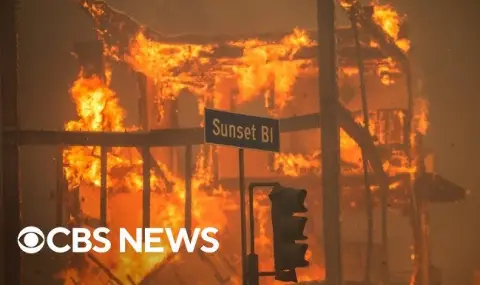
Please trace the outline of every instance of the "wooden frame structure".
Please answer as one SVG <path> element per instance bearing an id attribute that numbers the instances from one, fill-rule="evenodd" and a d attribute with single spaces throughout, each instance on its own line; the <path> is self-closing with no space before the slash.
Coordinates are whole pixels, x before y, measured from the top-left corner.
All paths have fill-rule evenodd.
<path id="1" fill-rule="evenodd" d="M 8 261 L 5 266 L 5 284 L 21 284 L 20 271 L 21 255 L 15 240 L 21 226 L 20 205 L 19 147 L 27 145 L 51 145 L 62 146 L 77 145 L 102 147 L 102 177 L 106 172 L 106 153 L 109 147 L 138 147 L 144 159 L 144 181 L 143 218 L 145 228 L 149 225 L 149 207 L 150 203 L 149 170 L 153 163 L 149 148 L 156 146 L 182 146 L 186 148 L 186 176 L 187 194 L 191 188 L 191 146 L 204 143 L 202 128 L 178 129 L 170 129 L 151 131 L 116 133 L 21 130 L 18 121 L 18 90 L 16 28 L 16 10 L 18 0 L 4 0 L 0 6 L 2 12 L 0 29 L 2 36 L 1 99 L 2 183 L 3 195 L 4 239 L 5 256 Z M 403 66 L 403 71 L 407 78 L 408 107 L 406 111 L 404 151 L 411 157 L 410 137 L 412 121 L 413 99 L 410 68 L 407 57 L 385 33 L 371 19 L 371 8 L 355 3 L 347 9 L 360 25 L 365 37 L 375 40 L 379 45 L 379 49 L 363 48 L 361 59 L 355 52 L 355 48 L 347 47 L 340 49 L 340 56 L 345 64 L 352 64 L 347 59 L 355 59 L 368 65 L 368 60 L 380 57 L 392 57 Z M 386 231 L 387 223 L 386 216 L 389 179 L 383 170 L 381 158 L 369 132 L 354 121 L 350 112 L 338 104 L 338 118 L 341 128 L 355 140 L 362 149 L 375 173 L 375 177 L 382 190 L 381 198 L 382 218 L 382 239 L 384 246 L 384 258 L 386 263 Z M 422 285 L 428 285 L 428 268 L 429 264 L 427 234 L 421 231 L 426 224 L 425 201 L 419 201 L 412 188 L 410 194 L 412 205 L 412 223 L 415 234 L 416 250 L 422 265 Z M 122 31 L 116 35 L 120 42 L 129 40 L 138 30 L 139 24 L 126 15 L 115 10 L 102 1 L 91 1 L 81 0 L 83 7 L 100 7 L 105 13 L 96 19 L 102 25 L 108 25 L 111 32 L 122 25 Z M 196 44 L 223 43 L 240 39 L 242 37 L 186 35 L 171 37 L 164 36 L 146 28 L 146 34 L 158 41 L 175 44 Z M 282 119 L 282 132 L 289 132 L 320 127 L 319 113 Z M 212 56 L 234 57 L 239 55 L 238 49 L 219 44 Z M 102 178 L 100 222 L 104 224 L 106 220 L 106 179 Z M 352 40 L 354 31 L 349 28 L 337 30 L 341 41 Z M 300 51 L 299 56 L 305 58 L 315 58 L 317 50 L 317 46 Z M 282 34 L 271 34 L 257 35 L 264 40 L 281 38 Z M 185 210 L 187 217 L 191 212 L 191 196 L 187 195 Z M 385 281 L 388 281 L 388 263 L 386 269 Z"/>

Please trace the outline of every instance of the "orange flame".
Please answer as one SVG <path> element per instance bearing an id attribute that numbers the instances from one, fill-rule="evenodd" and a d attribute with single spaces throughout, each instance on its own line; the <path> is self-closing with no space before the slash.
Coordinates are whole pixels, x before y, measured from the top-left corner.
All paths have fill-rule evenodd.
<path id="1" fill-rule="evenodd" d="M 147 38 L 141 31 L 131 40 L 128 54 L 122 59 L 134 69 L 144 74 L 163 88 L 157 99 L 159 106 L 165 100 L 175 98 L 182 89 L 188 89 L 198 96 L 199 106 L 204 106 L 207 99 L 214 99 L 215 107 L 220 107 L 222 94 L 214 90 L 216 83 L 233 77 L 239 90 L 236 104 L 248 102 L 259 96 L 265 97 L 265 105 L 274 115 L 278 115 L 292 98 L 292 88 L 306 60 L 291 60 L 301 47 L 316 45 L 303 30 L 297 29 L 277 43 L 268 43 L 253 39 L 243 42 L 229 43 L 229 46 L 243 47 L 243 55 L 237 59 L 220 58 L 212 61 L 207 55 L 213 52 L 214 45 L 173 45 L 159 43 Z M 109 189 L 108 225 L 114 234 L 121 226 L 130 229 L 141 226 L 142 159 L 136 149 L 114 147 L 107 151 L 107 185 Z M 77 108 L 78 119 L 67 123 L 65 129 L 71 131 L 106 131 L 121 132 L 137 129 L 124 124 L 125 113 L 114 91 L 109 88 L 109 70 L 105 81 L 95 76 L 87 78 L 81 73 L 70 91 Z M 192 185 L 194 198 L 193 217 L 195 225 L 215 226 L 221 230 L 232 229 L 230 215 L 237 212 L 238 196 L 220 187 L 212 186 L 211 155 L 201 152 L 198 158 Z M 154 161 L 159 167 L 151 171 L 152 204 L 151 213 L 151 226 L 179 228 L 184 225 L 185 182 L 160 161 Z M 85 200 L 82 205 L 83 212 L 93 217 L 98 217 L 98 189 L 101 175 L 100 147 L 71 147 L 64 150 L 63 157 L 69 188 L 80 187 Z M 152 255 L 129 252 L 123 254 L 113 252 L 97 256 L 122 282 L 129 283 L 129 277 L 138 282 L 172 253 Z M 321 168 L 318 151 L 307 154 L 276 154 L 274 166 L 275 170 L 289 176 L 298 176 L 306 172 L 318 173 Z M 374 21 L 406 52 L 409 48 L 408 40 L 398 38 L 402 18 L 389 6 L 375 6 Z M 265 195 L 258 195 L 254 206 L 259 229 L 256 241 L 263 256 L 271 256 L 271 242 L 268 232 L 268 207 Z M 341 131 L 341 159 L 354 165 L 354 171 L 361 171 L 361 152 L 355 141 Z M 395 152 L 392 160 L 385 163 L 384 168 L 389 174 L 402 172 L 411 173 L 416 170 L 409 167 L 403 154 Z M 69 269 L 64 273 L 64 277 L 71 277 L 83 284 L 95 284 L 100 279 L 92 268 L 83 270 Z M 386 59 L 379 65 L 378 74 L 385 85 L 395 83 L 387 74 L 398 71 L 392 59 Z M 427 115 L 428 108 L 426 103 L 416 110 L 417 130 L 424 133 L 428 128 Z M 324 272 L 321 265 L 314 264 L 300 277 L 302 281 L 323 279 Z M 118 60 L 116 47 L 106 47 L 105 54 Z M 272 267 L 272 258 L 261 262 L 262 268 Z M 344 68 L 344 74 L 356 74 L 355 68 Z M 102 15 L 101 9 L 91 9 L 93 15 Z M 392 189 L 398 186 L 391 184 Z"/>

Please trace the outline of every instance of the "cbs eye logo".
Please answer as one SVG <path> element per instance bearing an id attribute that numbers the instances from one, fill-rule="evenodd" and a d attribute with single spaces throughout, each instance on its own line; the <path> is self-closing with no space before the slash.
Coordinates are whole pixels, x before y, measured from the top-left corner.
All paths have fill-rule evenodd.
<path id="1" fill-rule="evenodd" d="M 22 229 L 18 235 L 17 240 L 18 245 L 20 249 L 24 252 L 28 254 L 34 254 L 39 252 L 43 247 L 45 243 L 45 237 L 42 231 L 36 227 L 30 226 Z"/>

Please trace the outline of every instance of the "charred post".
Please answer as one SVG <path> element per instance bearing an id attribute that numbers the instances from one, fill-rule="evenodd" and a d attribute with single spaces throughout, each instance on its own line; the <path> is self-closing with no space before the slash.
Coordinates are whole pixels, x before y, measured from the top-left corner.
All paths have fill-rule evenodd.
<path id="1" fill-rule="evenodd" d="M 148 130 L 148 126 L 149 124 L 148 120 L 147 95 L 146 97 L 147 91 L 147 79 L 145 75 L 141 73 L 137 72 L 136 73 L 137 84 L 139 91 L 138 108 L 139 120 L 139 124 L 142 128 L 144 131 Z"/>
<path id="2" fill-rule="evenodd" d="M 72 201 L 71 214 L 74 219 L 73 223 L 78 224 L 80 223 L 81 207 L 80 188 L 79 186 L 75 186 L 72 190 Z"/>
<path id="3" fill-rule="evenodd" d="M 108 149 L 105 147 L 101 147 L 100 150 L 100 173 L 101 177 L 100 194 L 100 222 L 103 227 L 107 227 L 107 198 L 108 200 L 107 193 L 107 175 L 108 177 L 107 169 L 108 157 L 107 159 Z"/>
<path id="4" fill-rule="evenodd" d="M 150 150 L 148 146 L 144 146 L 142 149 L 143 171 L 143 216 L 142 220 L 143 228 L 150 228 L 150 222 L 151 190 L 151 172 L 150 174 L 151 168 L 151 159 Z"/>
<path id="5" fill-rule="evenodd" d="M 322 164 L 323 214 L 323 225 L 325 268 L 325 281 L 330 285 L 339 285 L 343 284 L 342 262 L 341 254 L 340 203 L 340 127 L 338 121 L 338 107 L 339 103 L 338 98 L 336 50 L 335 23 L 335 4 L 333 0 L 317 0 L 317 19 L 318 41 L 322 43 L 318 48 L 319 82 L 321 133 L 321 160 Z"/>
<path id="6" fill-rule="evenodd" d="M 56 181 L 57 182 L 56 187 L 56 223 L 58 227 L 62 226 L 64 223 L 64 193 L 66 192 L 66 188 L 63 164 L 63 147 L 60 147 L 57 153 L 57 157 L 55 158 L 56 174 L 57 178 Z"/>
<path id="7" fill-rule="evenodd" d="M 193 152 L 192 145 L 188 145 L 185 149 L 185 226 L 190 236 L 192 227 L 192 169 L 192 154 Z"/>
<path id="8" fill-rule="evenodd" d="M 143 131 L 149 131 L 149 118 L 148 113 L 147 90 L 147 78 L 144 74 L 136 72 L 136 76 L 139 93 L 140 94 L 138 104 L 139 124 L 142 128 Z M 156 161 L 150 151 L 150 161 L 152 162 L 153 170 L 161 177 L 168 189 L 172 190 L 171 182 L 166 178 L 165 174 Z M 140 153 L 142 153 L 141 147 L 136 149 Z"/>
<path id="9" fill-rule="evenodd" d="M 94 41 L 80 42 L 75 43 L 74 48 L 74 52 L 80 65 L 82 71 L 82 75 L 87 78 L 96 76 L 105 82 L 106 80 L 105 60 L 103 53 L 104 48 L 102 42 L 98 40 L 92 40 Z M 102 226 L 106 226 L 107 220 L 107 156 L 109 149 L 107 146 L 101 146 L 100 150 L 100 223 Z"/>
<path id="10" fill-rule="evenodd" d="M 361 148 L 364 177 L 365 191 L 365 202 L 367 225 L 367 244 L 366 253 L 365 274 L 364 279 L 368 284 L 370 281 L 373 245 L 373 209 L 370 185 L 368 170 L 369 166 L 366 157 L 365 150 Z M 364 62 L 359 35 L 357 19 L 357 11 L 353 7 L 350 11 L 350 19 L 355 40 L 357 64 L 359 72 L 360 89 L 363 115 L 363 126 L 369 133 L 369 113 L 366 90 L 364 66 Z M 387 191 L 389 189 L 381 189 Z M 383 202 L 382 204 L 382 211 L 383 209 Z"/>
<path id="11" fill-rule="evenodd" d="M 2 200 L 3 233 L 2 238 L 4 271 L 2 277 L 4 284 L 21 284 L 21 253 L 17 243 L 17 234 L 19 233 L 21 225 L 21 217 L 20 206 L 21 196 L 19 168 L 19 145 L 16 137 L 7 139 L 5 135 L 6 131 L 19 132 L 18 99 L 18 83 L 17 14 L 19 1 L 9 0 L 0 2 L 0 33 L 1 37 L 0 44 L 0 62 L 3 62 L 0 66 L 0 85 L 1 91 L 0 108 L 2 135 L 2 146 L 1 153 L 2 163 L 1 168 L 2 172 L 1 179 Z"/>

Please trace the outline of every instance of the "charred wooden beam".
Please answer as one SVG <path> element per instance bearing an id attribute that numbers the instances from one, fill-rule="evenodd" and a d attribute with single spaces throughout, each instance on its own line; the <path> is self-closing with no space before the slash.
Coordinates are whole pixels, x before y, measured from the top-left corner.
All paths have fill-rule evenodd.
<path id="1" fill-rule="evenodd" d="M 159 273 L 160 273 L 172 262 L 177 255 L 175 254 L 170 254 L 159 264 L 152 270 L 146 275 L 143 278 L 140 282 L 138 282 L 139 285 L 143 285 L 156 284 L 155 280 Z"/>
<path id="2" fill-rule="evenodd" d="M 382 30 L 382 28 L 373 21 L 372 17 L 374 6 L 362 6 L 359 0 L 354 2 L 350 8 L 344 7 L 347 13 L 351 13 L 350 9 L 354 9 L 353 13 L 356 14 L 358 23 L 361 25 L 361 29 L 373 40 L 378 44 L 380 49 L 383 53 L 385 57 L 392 57 L 396 60 L 400 62 L 406 62 L 407 58 L 406 54 L 399 48 L 393 39 Z"/>
<path id="3" fill-rule="evenodd" d="M 81 132 L 47 131 L 26 130 L 20 131 L 6 131 L 4 134 L 6 141 L 18 140 L 19 145 L 72 145 L 91 146 L 98 145 L 124 147 L 153 146 L 178 146 L 197 145 L 204 144 L 204 132 L 203 128 L 186 128 L 182 129 L 166 129 L 147 132 Z M 360 147 L 365 148 L 372 169 L 386 178 L 378 151 L 368 131 L 354 121 L 349 110 L 339 104 L 339 114 L 341 128 L 353 139 L 357 142 Z M 309 129 L 320 128 L 320 118 L 319 113 L 305 115 L 280 119 L 280 128 L 281 132 L 291 132 Z"/>
<path id="4" fill-rule="evenodd" d="M 193 169 L 192 160 L 193 152 L 192 145 L 187 145 L 185 149 L 185 172 L 184 170 L 185 176 L 185 207 L 184 211 L 185 219 L 185 228 L 190 236 L 192 229 L 192 183 Z"/>
<path id="5" fill-rule="evenodd" d="M 209 259 L 205 253 L 201 251 L 197 251 L 198 254 L 201 260 L 211 268 L 213 272 L 215 278 L 219 284 L 223 285 L 228 283 L 231 279 L 230 277 L 223 277 L 218 267 L 213 261 Z"/>
<path id="6" fill-rule="evenodd" d="M 136 283 L 131 276 L 127 274 L 127 279 L 130 283 L 132 285 L 138 285 Z"/>
<path id="7" fill-rule="evenodd" d="M 108 155 L 108 149 L 105 147 L 101 147 L 100 152 L 101 152 L 100 161 L 100 173 L 101 177 L 100 198 L 100 218 L 102 228 L 107 226 L 107 205 L 108 201 L 107 192 L 107 182 L 108 172 L 107 168 L 108 158 L 107 153 Z"/>
<path id="8" fill-rule="evenodd" d="M 124 283 L 117 277 L 112 273 L 110 269 L 106 266 L 98 259 L 93 255 L 91 254 L 87 254 L 87 257 L 96 265 L 103 271 L 107 274 L 108 277 L 112 280 L 118 285 L 123 285 Z"/>
<path id="9" fill-rule="evenodd" d="M 175 146 L 199 145 L 204 144 L 204 132 L 203 128 L 183 128 L 179 129 L 169 129 L 153 130 L 149 132 L 95 132 L 63 131 L 31 130 L 23 130 L 16 132 L 5 131 L 5 141 L 17 139 L 20 145 L 72 145 L 87 146 L 104 145 L 112 147 L 116 146 L 121 147 L 154 146 L 164 147 Z M 288 118 L 284 119 L 280 119 L 280 128 L 282 132 L 291 132 L 315 128 L 319 128 L 319 113 Z"/>
<path id="10" fill-rule="evenodd" d="M 193 128 L 189 129 L 169 129 L 146 132 L 86 132 L 50 131 L 24 130 L 16 132 L 5 131 L 5 140 L 15 140 L 17 133 L 20 145 L 58 145 L 62 144 L 67 145 L 89 146 L 102 145 L 113 147 L 115 146 L 122 147 L 153 146 L 183 146 L 191 143 L 198 144 L 203 144 L 203 129 L 199 128 Z M 189 141 L 191 139 L 194 141 Z"/>
<path id="11" fill-rule="evenodd" d="M 145 75 L 141 73 L 135 72 L 136 76 L 140 95 L 139 98 L 138 105 L 139 123 L 143 131 L 148 131 L 149 127 L 147 101 L 147 79 Z M 152 164 L 152 168 L 155 172 L 155 174 L 159 176 L 164 182 L 168 189 L 172 189 L 173 187 L 172 182 L 168 179 L 163 171 L 150 151 L 149 150 L 150 161 Z M 140 148 L 137 148 L 138 153 L 142 154 L 143 150 Z"/>
<path id="12" fill-rule="evenodd" d="M 144 146 L 142 149 L 143 171 L 142 178 L 143 176 L 142 210 L 142 228 L 149 228 L 151 223 L 150 219 L 151 217 L 151 176 L 150 172 L 151 168 L 151 154 L 150 150 L 148 146 Z"/>

